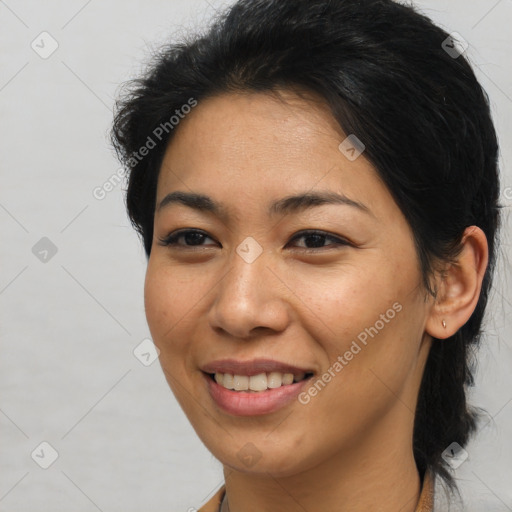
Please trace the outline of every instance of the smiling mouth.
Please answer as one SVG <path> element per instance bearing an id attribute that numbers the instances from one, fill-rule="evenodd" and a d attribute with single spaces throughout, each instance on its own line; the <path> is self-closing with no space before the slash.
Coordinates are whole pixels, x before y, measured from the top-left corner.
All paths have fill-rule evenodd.
<path id="1" fill-rule="evenodd" d="M 268 390 L 275 389 L 286 386 L 306 380 L 313 376 L 312 372 L 304 373 L 305 372 L 297 373 L 268 372 L 250 376 L 226 373 L 212 373 L 208 374 L 211 379 L 224 388 L 229 390 L 253 393 L 260 393 Z"/>

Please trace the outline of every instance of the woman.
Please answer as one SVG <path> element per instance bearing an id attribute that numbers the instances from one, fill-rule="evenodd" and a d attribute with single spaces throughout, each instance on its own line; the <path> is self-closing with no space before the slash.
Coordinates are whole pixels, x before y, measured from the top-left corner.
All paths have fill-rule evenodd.
<path id="1" fill-rule="evenodd" d="M 387 0 L 239 0 L 202 36 L 164 48 L 143 78 L 135 82 L 118 106 L 112 141 L 129 173 L 126 209 L 142 238 L 148 258 L 145 293 L 147 319 L 167 381 L 201 440 L 224 467 L 225 484 L 202 510 L 227 512 L 329 510 L 401 512 L 433 510 L 433 480 L 442 479 L 455 491 L 449 460 L 461 453 L 476 425 L 476 416 L 466 403 L 466 387 L 472 383 L 469 355 L 478 341 L 494 265 L 499 217 L 498 146 L 485 95 L 464 56 L 462 44 L 413 9 Z"/>

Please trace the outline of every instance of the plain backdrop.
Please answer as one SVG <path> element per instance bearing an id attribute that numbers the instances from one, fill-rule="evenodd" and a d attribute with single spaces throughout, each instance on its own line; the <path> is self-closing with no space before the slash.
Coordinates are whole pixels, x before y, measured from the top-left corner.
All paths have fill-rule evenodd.
<path id="1" fill-rule="evenodd" d="M 122 186 L 117 186 L 100 201 L 92 193 L 120 169 L 106 140 L 118 85 L 138 74 L 151 51 L 167 40 L 203 27 L 223 3 L 216 0 L 90 0 L 0 1 L 0 219 L 2 234 L 0 248 L 0 386 L 0 511 L 147 512 L 184 511 L 200 506 L 223 482 L 221 467 L 196 436 L 167 386 L 157 359 L 150 365 L 144 346 L 137 348 L 149 335 L 143 308 L 144 253 L 124 211 Z M 510 233 L 510 206 L 512 202 L 512 75 L 510 53 L 512 46 L 512 0 L 417 0 L 421 10 L 451 32 L 456 30 L 470 44 L 467 53 L 490 97 L 501 146 L 503 224 L 501 252 L 472 403 L 487 410 L 490 419 L 467 449 L 469 458 L 454 472 L 469 512 L 512 511 L 512 381 Z"/>

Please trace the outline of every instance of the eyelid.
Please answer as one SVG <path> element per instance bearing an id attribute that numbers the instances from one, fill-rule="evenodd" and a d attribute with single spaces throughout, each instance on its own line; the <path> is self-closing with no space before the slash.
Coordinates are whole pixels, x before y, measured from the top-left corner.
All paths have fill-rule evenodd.
<path id="1" fill-rule="evenodd" d="M 205 231 L 197 228 L 183 228 L 172 232 L 164 238 L 159 238 L 160 245 L 170 247 L 174 247 L 192 249 L 206 247 L 205 245 L 189 245 L 175 243 L 179 238 L 190 233 L 196 233 L 202 235 L 206 238 L 208 238 L 223 246 Z M 301 238 L 313 235 L 318 235 L 328 240 L 334 241 L 335 244 L 341 246 L 354 246 L 351 242 L 345 238 L 319 229 L 306 229 L 298 232 L 293 236 L 285 246 L 285 248 L 289 246 L 294 241 Z M 299 247 L 298 250 L 309 252 L 317 252 L 329 246 L 322 246 L 320 247 L 311 248 L 305 247 Z"/>
<path id="2" fill-rule="evenodd" d="M 203 235 L 207 238 L 214 240 L 216 240 L 206 232 L 200 229 L 194 228 L 183 228 L 174 231 L 162 238 L 159 238 L 160 245 L 166 246 L 192 248 L 196 247 L 199 248 L 204 247 L 204 245 L 200 245 L 196 246 L 183 244 L 171 243 L 172 240 L 176 240 L 185 235 L 189 233 L 195 233 Z"/>
<path id="3" fill-rule="evenodd" d="M 318 235 L 334 241 L 339 245 L 353 245 L 349 240 L 345 238 L 326 231 L 321 230 L 317 229 L 308 229 L 297 232 L 291 239 L 290 243 L 297 239 L 310 235 Z M 307 248 L 302 248 L 302 249 L 310 251 L 320 250 L 324 247 L 316 248 Z"/>

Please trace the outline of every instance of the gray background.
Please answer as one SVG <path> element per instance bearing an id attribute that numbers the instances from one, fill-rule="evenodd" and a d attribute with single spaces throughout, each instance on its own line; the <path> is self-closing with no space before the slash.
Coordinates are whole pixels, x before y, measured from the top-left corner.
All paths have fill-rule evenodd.
<path id="1" fill-rule="evenodd" d="M 132 352 L 149 335 L 143 308 L 144 252 L 124 212 L 122 186 L 118 186 L 102 200 L 94 199 L 93 188 L 101 186 L 119 169 L 106 140 L 118 85 L 137 74 L 150 51 L 173 34 L 179 36 L 191 28 L 203 26 L 223 2 L 211 0 L 134 1 L 108 0 L 28 1 L 0 0 L 0 142 L 1 158 L 0 219 L 2 230 L 0 281 L 1 400 L 0 405 L 0 511 L 184 511 L 202 504 L 222 482 L 221 466 L 201 444 L 170 392 L 157 360 L 147 367 Z M 458 31 L 469 43 L 468 55 L 490 97 L 502 148 L 504 223 L 500 261 L 472 403 L 487 410 L 491 419 L 468 448 L 469 458 L 455 472 L 469 512 L 512 510 L 512 369 L 509 214 L 512 201 L 511 146 L 512 124 L 512 76 L 510 63 L 512 0 L 418 0 L 423 11 L 450 31 Z M 60 46 L 45 60 L 30 47 L 42 31 L 48 31 Z M 46 470 L 38 465 L 51 462 L 51 450 L 40 443 L 46 440 L 58 453 L 58 459 Z M 44 236 L 51 240 L 58 252 L 43 253 L 49 242 L 39 242 Z M 40 51 L 51 49 L 49 38 Z"/>

